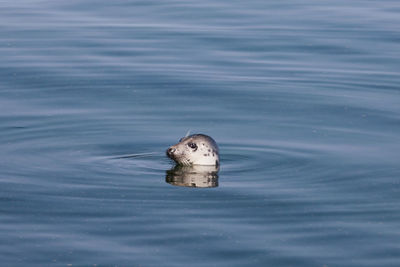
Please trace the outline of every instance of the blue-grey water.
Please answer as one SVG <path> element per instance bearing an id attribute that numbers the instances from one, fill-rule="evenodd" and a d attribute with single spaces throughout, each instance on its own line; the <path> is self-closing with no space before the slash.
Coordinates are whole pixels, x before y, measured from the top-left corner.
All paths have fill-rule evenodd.
<path id="1" fill-rule="evenodd" d="M 83 1 L 0 0 L 0 266 L 358 266 L 400 266 L 400 3 L 396 0 L 372 1 L 180 1 Z M 189 185 L 209 188 L 185 187 L 182 177 L 171 183 L 167 172 L 175 166 L 165 155 L 166 148 L 176 142 L 189 131 L 211 135 L 220 147 L 221 167 L 216 181 L 189 181 Z"/>

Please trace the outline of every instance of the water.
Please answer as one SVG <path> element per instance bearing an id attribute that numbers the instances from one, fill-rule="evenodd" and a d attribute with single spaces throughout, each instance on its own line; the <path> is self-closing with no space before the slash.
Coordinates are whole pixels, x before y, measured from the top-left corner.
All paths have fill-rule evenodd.
<path id="1" fill-rule="evenodd" d="M 400 6 L 397 1 L 299 1 L 278 2 L 256 1 L 45 1 L 0 1 L 0 257 L 2 266 L 400 266 L 400 74 Z M 210 134 L 218 143 L 221 153 L 221 169 L 209 182 L 200 181 L 204 188 L 182 187 L 185 172 L 175 183 L 169 177 L 174 164 L 164 155 L 166 147 L 177 142 L 188 131 Z"/>

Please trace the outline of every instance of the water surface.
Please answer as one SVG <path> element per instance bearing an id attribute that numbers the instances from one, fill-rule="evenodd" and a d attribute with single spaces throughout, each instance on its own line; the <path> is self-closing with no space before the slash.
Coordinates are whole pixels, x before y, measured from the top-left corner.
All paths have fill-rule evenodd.
<path id="1" fill-rule="evenodd" d="M 0 2 L 0 258 L 3 266 L 400 266 L 400 87 L 400 7 L 397 1 L 312 1 L 276 3 L 261 1 L 87 1 L 77 0 L 65 2 L 24 0 Z M 221 168 L 209 188 L 184 187 L 168 182 L 168 173 L 175 166 L 164 154 L 167 147 L 177 142 L 189 130 L 210 135 L 220 144 Z"/>

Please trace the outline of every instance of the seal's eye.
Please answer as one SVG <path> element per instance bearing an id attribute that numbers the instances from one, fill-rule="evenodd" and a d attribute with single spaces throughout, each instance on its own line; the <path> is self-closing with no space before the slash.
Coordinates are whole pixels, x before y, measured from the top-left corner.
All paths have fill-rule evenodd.
<path id="1" fill-rule="evenodd" d="M 197 145 L 194 143 L 188 143 L 187 145 L 191 148 L 195 150 L 197 150 Z"/>

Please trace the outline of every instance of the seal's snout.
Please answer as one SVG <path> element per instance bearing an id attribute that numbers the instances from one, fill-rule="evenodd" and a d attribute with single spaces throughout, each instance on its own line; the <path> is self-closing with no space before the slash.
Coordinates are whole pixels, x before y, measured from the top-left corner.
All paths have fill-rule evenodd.
<path id="1" fill-rule="evenodd" d="M 168 148 L 166 152 L 168 156 L 174 155 L 173 154 L 176 150 L 176 149 L 171 147 L 169 148 Z"/>

